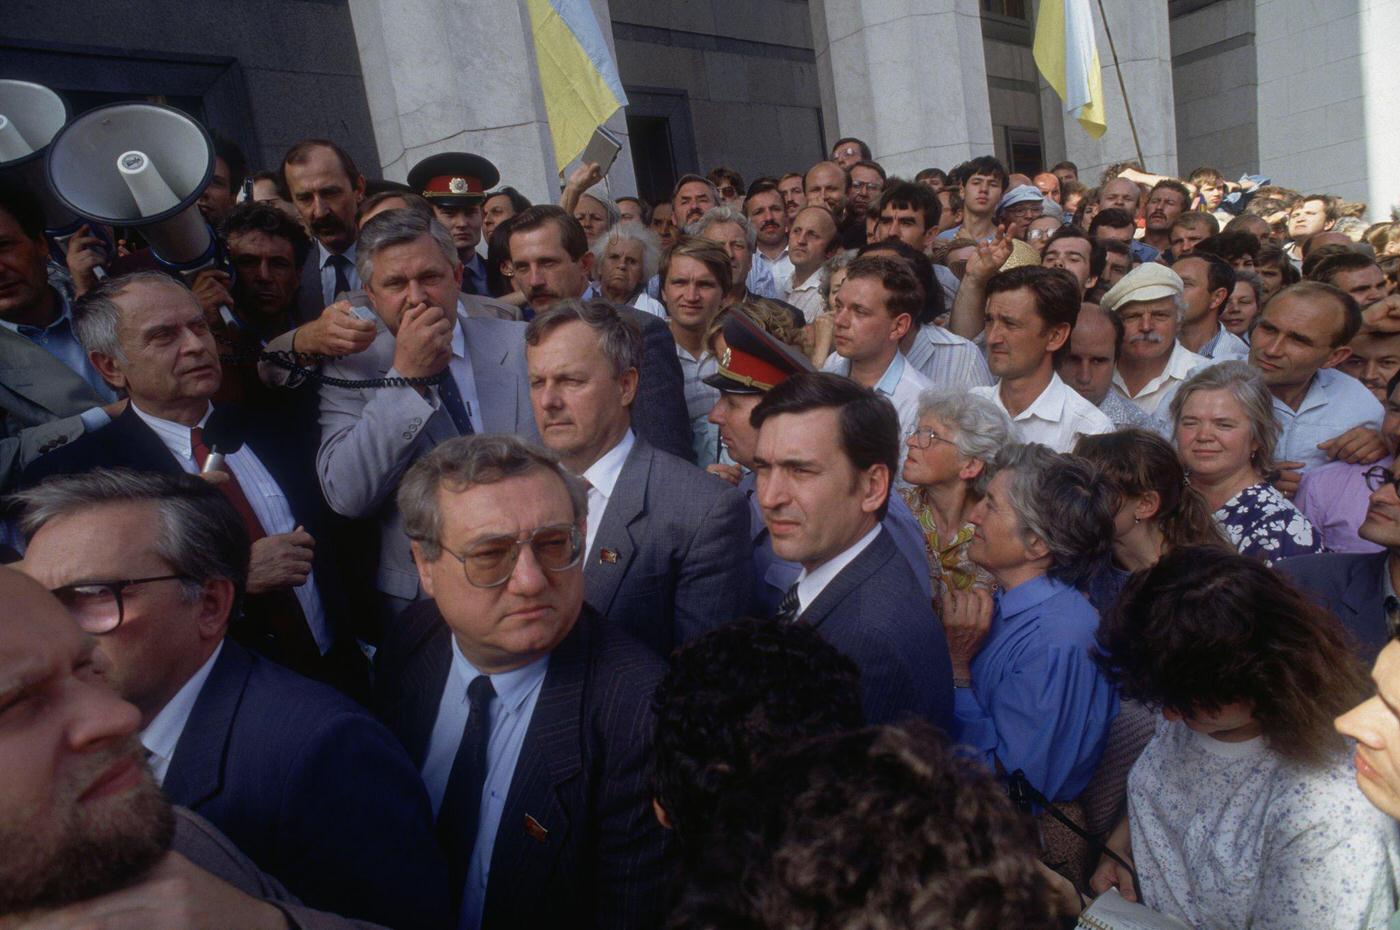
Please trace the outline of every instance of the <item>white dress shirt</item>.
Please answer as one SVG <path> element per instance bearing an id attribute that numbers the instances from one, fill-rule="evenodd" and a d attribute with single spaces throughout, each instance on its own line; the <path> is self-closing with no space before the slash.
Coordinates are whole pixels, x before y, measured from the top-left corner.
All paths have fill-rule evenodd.
<path id="1" fill-rule="evenodd" d="M 320 241 L 316 240 L 323 303 L 323 307 L 328 306 L 335 300 L 336 294 L 335 285 L 336 281 L 335 266 L 329 261 L 332 254 Z M 346 271 L 346 277 L 351 290 L 358 290 L 362 286 L 355 263 L 356 250 L 353 244 L 342 253 L 350 261 Z"/>
<path id="2" fill-rule="evenodd" d="M 826 309 L 821 293 L 821 288 L 825 273 L 823 268 L 817 268 L 804 282 L 795 286 L 790 283 L 786 293 L 786 301 L 797 307 L 802 311 L 805 321 L 810 324 Z"/>
<path id="3" fill-rule="evenodd" d="M 909 364 L 902 353 L 897 351 L 886 370 L 874 387 L 877 392 L 891 400 L 898 414 L 902 439 L 909 436 L 916 427 L 919 398 L 922 393 L 934 388 L 934 383 L 915 367 Z M 823 365 L 822 370 L 850 377 L 851 361 L 834 352 Z"/>
<path id="4" fill-rule="evenodd" d="M 224 465 L 237 480 L 253 512 L 267 535 L 274 535 L 292 532 L 297 524 L 283 491 L 246 443 L 236 452 L 226 455 Z M 133 402 L 132 409 L 154 432 L 187 473 L 198 474 L 199 468 L 193 456 L 190 427 L 150 415 Z M 292 590 L 298 601 L 318 649 L 324 655 L 332 644 L 332 637 L 317 588 L 314 571 L 308 573 L 306 581 Z M 212 410 L 211 405 L 197 425 L 203 428 Z"/>
<path id="5" fill-rule="evenodd" d="M 1275 415 L 1282 432 L 1274 456 L 1276 460 L 1302 462 L 1306 470 L 1329 462 L 1328 454 L 1317 448 L 1318 444 L 1334 438 L 1357 426 L 1366 426 L 1379 430 L 1385 411 L 1371 392 L 1358 380 L 1333 368 L 1318 370 L 1304 398 L 1296 411 L 1276 397 L 1272 398 Z"/>
<path id="6" fill-rule="evenodd" d="M 1249 352 L 1249 345 L 1238 336 L 1224 328 L 1223 324 L 1219 324 L 1216 334 L 1202 346 L 1199 355 L 1212 361 L 1241 360 L 1247 360 Z"/>
<path id="7" fill-rule="evenodd" d="M 927 324 L 917 328 L 913 341 L 906 355 L 906 361 L 930 380 L 939 389 L 963 388 L 992 385 L 996 379 L 991 375 L 984 355 L 976 344 L 935 324 Z"/>
<path id="8" fill-rule="evenodd" d="M 221 640 L 208 658 L 155 716 L 139 736 L 140 742 L 149 754 L 147 764 L 158 785 L 162 784 L 192 710 L 222 650 L 223 644 Z"/>
<path id="9" fill-rule="evenodd" d="M 1050 382 L 1032 404 L 1012 418 L 1015 438 L 1022 443 L 1036 442 L 1045 445 L 1054 451 L 1062 453 L 1070 452 L 1079 436 L 1112 432 L 1115 428 L 1108 416 L 1064 383 L 1057 374 L 1052 374 Z M 1001 398 L 1001 383 L 988 387 L 973 387 L 970 393 L 991 399 L 1001 409 L 1010 415 Z"/>
<path id="10" fill-rule="evenodd" d="M 588 499 L 588 512 L 585 551 L 585 565 L 592 563 L 594 542 L 608 503 L 625 462 L 635 444 L 635 434 L 629 428 L 620 441 L 584 471 L 581 477 L 589 482 Z"/>
<path id="11" fill-rule="evenodd" d="M 481 416 L 480 406 L 470 354 L 466 351 L 464 327 L 459 316 L 455 323 L 451 346 L 452 356 L 449 362 L 449 370 L 467 410 L 474 432 L 479 434 L 485 431 Z M 435 407 L 441 407 L 441 400 L 435 387 L 432 391 L 432 402 Z"/>
<path id="12" fill-rule="evenodd" d="M 1129 391 L 1120 372 L 1115 368 L 1112 388 L 1150 415 L 1167 417 L 1171 401 L 1182 383 L 1200 368 L 1210 364 L 1210 360 L 1187 349 L 1179 342 L 1175 342 L 1163 371 L 1151 380 L 1135 395 Z"/>
<path id="13" fill-rule="evenodd" d="M 779 295 L 784 294 L 788 291 L 794 269 L 786 245 L 776 259 L 770 259 L 759 250 L 755 250 L 753 257 L 754 263 L 762 263 L 770 272 Z"/>
<path id="14" fill-rule="evenodd" d="M 874 541 L 882 529 L 882 524 L 878 523 L 851 546 L 809 572 L 804 568 L 797 578 L 798 615 L 805 611 L 831 582 Z"/>

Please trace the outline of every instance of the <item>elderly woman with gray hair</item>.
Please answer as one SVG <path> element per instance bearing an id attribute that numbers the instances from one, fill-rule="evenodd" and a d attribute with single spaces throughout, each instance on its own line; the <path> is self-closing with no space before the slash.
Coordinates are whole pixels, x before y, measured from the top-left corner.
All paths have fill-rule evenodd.
<path id="1" fill-rule="evenodd" d="M 637 223 L 629 222 L 613 226 L 591 243 L 590 250 L 593 254 L 600 296 L 613 303 L 627 305 L 665 319 L 666 313 L 663 305 L 645 292 L 645 283 L 658 272 L 661 253 L 660 241 L 654 232 Z"/>
<path id="2" fill-rule="evenodd" d="M 1243 361 L 1228 361 L 1202 369 L 1181 385 L 1170 405 L 1178 453 L 1193 488 L 1201 494 L 1222 529 L 1241 553 L 1261 559 L 1266 565 L 1295 556 L 1320 552 L 1325 548 L 1310 520 L 1268 482 L 1280 429 L 1273 413 L 1272 396 L 1258 371 Z"/>
<path id="3" fill-rule="evenodd" d="M 1083 791 L 1095 771 L 1119 707 L 1117 693 L 1093 659 L 1099 615 L 1079 589 L 1106 562 L 1113 535 L 1115 493 L 1086 461 L 1034 444 L 1010 444 L 1000 451 L 984 496 L 972 509 L 968 520 L 975 526 L 969 557 L 989 573 L 1001 589 L 995 599 L 987 589 L 975 586 L 965 592 L 946 586 L 943 623 L 950 649 L 955 685 L 954 741 L 978 749 L 989 766 L 1003 773 L 1023 772 L 1028 782 L 1052 801 L 1071 801 Z"/>
<path id="4" fill-rule="evenodd" d="M 918 521 L 925 540 L 935 611 L 941 607 L 945 586 L 964 592 L 975 585 L 989 590 L 996 584 L 989 572 L 973 563 L 967 553 L 975 529 L 967 518 L 991 479 L 988 465 L 1010 438 L 1011 424 L 1007 415 L 991 400 L 958 390 L 926 391 L 919 399 L 916 429 L 906 438 L 907 454 L 901 473 L 908 486 L 898 489 Z"/>

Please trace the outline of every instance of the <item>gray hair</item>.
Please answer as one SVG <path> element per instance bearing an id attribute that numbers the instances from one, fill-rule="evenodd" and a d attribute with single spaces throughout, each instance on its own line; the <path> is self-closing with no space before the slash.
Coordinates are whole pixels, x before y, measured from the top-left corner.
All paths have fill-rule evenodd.
<path id="1" fill-rule="evenodd" d="M 599 237 L 589 247 L 595 259 L 595 267 L 600 267 L 607 250 L 616 242 L 625 241 L 636 241 L 642 244 L 642 262 L 644 282 L 657 274 L 662 249 L 659 238 L 653 231 L 637 222 L 617 223 Z"/>
<path id="2" fill-rule="evenodd" d="M 1213 364 L 1198 371 L 1181 385 L 1171 402 L 1170 409 L 1174 431 L 1179 424 L 1184 406 L 1191 395 L 1200 391 L 1227 390 L 1241 406 L 1250 424 L 1252 437 L 1259 447 L 1254 459 L 1254 464 L 1261 474 L 1267 474 L 1275 468 L 1274 455 L 1281 433 L 1273 408 L 1273 397 L 1258 370 L 1243 360 L 1233 360 Z"/>
<path id="3" fill-rule="evenodd" d="M 461 263 L 452 236 L 436 218 L 408 208 L 400 208 L 385 211 L 374 216 L 361 227 L 356 244 L 356 269 L 362 283 L 367 287 L 373 275 L 373 260 L 378 251 L 388 247 L 410 243 L 426 235 L 434 240 L 451 266 L 456 269 Z"/>
<path id="4" fill-rule="evenodd" d="M 602 299 L 583 300 L 576 297 L 557 301 L 541 312 L 527 325 L 524 338 L 527 346 L 538 346 L 551 331 L 569 322 L 578 321 L 588 326 L 598 338 L 600 349 L 609 362 L 615 377 L 620 377 L 629 369 L 641 370 L 643 343 L 640 326 L 627 317 L 614 304 Z"/>
<path id="5" fill-rule="evenodd" d="M 829 304 L 831 281 L 836 272 L 846 269 L 858 256 L 857 250 L 840 250 L 831 258 L 826 261 L 821 270 L 822 274 L 819 290 L 823 300 L 823 304 L 829 308 Z"/>
<path id="6" fill-rule="evenodd" d="M 610 229 L 618 224 L 621 218 L 620 210 L 615 201 L 590 193 L 582 193 L 579 198 L 581 200 L 585 197 L 589 198 L 600 204 L 604 209 L 607 219 L 607 226 Z"/>
<path id="7" fill-rule="evenodd" d="M 1107 560 L 1113 536 L 1113 520 L 1117 505 L 1116 492 L 1109 482 L 1101 480 L 1095 467 L 1080 457 L 1057 453 L 1038 443 L 1013 443 L 1003 447 L 996 460 L 996 473 L 1010 472 L 1008 491 L 1011 505 L 1027 534 L 1039 538 L 1049 550 L 1050 560 L 1047 576 L 1080 588 Z"/>
<path id="8" fill-rule="evenodd" d="M 1265 288 L 1264 282 L 1257 273 L 1247 270 L 1236 270 L 1235 274 L 1236 278 L 1236 283 L 1245 283 L 1253 290 L 1256 302 L 1262 311 L 1263 292 Z"/>
<path id="9" fill-rule="evenodd" d="M 686 234 L 703 238 L 706 230 L 713 225 L 721 223 L 731 223 L 739 226 L 744 231 L 750 252 L 756 248 L 756 230 L 751 221 L 742 211 L 722 202 L 719 206 L 713 207 L 700 218 L 685 228 Z"/>
<path id="10" fill-rule="evenodd" d="M 952 434 L 952 442 L 959 455 L 990 465 L 1011 437 L 1012 423 L 1008 415 L 991 400 L 965 391 L 944 389 L 924 391 L 918 399 L 917 420 L 929 415 L 947 426 Z M 991 478 L 991 469 L 985 467 L 973 483 L 972 491 L 981 496 Z"/>
<path id="11" fill-rule="evenodd" d="M 72 325 L 78 340 L 85 352 L 97 353 L 126 362 L 118 334 L 122 311 L 116 301 L 133 285 L 145 284 L 172 287 L 181 290 L 192 303 L 198 306 L 196 299 L 183 283 L 161 271 L 145 270 L 103 280 L 94 288 L 75 301 L 72 308 Z"/>
<path id="12" fill-rule="evenodd" d="M 19 513 L 19 526 L 27 542 L 50 521 L 117 503 L 151 503 L 157 510 L 158 522 L 148 541 L 173 573 L 189 576 L 185 584 L 186 597 L 193 600 L 209 580 L 228 579 L 236 589 L 233 611 L 235 615 L 246 587 L 250 555 L 250 541 L 240 517 L 223 493 L 210 483 L 193 475 L 143 472 L 118 467 L 50 477 L 38 485 L 9 496 L 8 501 Z"/>
<path id="13" fill-rule="evenodd" d="M 476 486 L 493 484 L 541 469 L 555 475 L 563 484 L 570 499 L 574 524 L 583 521 L 587 515 L 587 492 L 583 484 L 564 469 L 552 453 L 512 435 L 479 434 L 454 438 L 438 445 L 412 465 L 403 478 L 397 493 L 397 505 L 403 517 L 405 533 L 419 548 L 425 558 L 435 560 L 440 558 L 443 517 L 439 492 L 444 488 L 454 493 L 462 493 Z"/>

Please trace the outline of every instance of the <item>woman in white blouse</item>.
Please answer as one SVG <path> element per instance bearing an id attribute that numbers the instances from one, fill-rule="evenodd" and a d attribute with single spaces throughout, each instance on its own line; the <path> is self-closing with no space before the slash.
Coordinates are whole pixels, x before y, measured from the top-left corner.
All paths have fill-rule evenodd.
<path id="1" fill-rule="evenodd" d="M 1101 665 L 1125 696 L 1162 709 L 1162 720 L 1128 776 L 1128 813 L 1107 844 L 1133 867 L 1137 876 L 1105 856 L 1090 882 L 1096 892 L 1115 886 L 1132 901 L 1139 887 L 1144 904 L 1196 927 L 1361 930 L 1382 926 L 1395 911 L 1396 877 L 1400 859 L 1400 834 L 1395 823 L 1370 806 L 1357 788 L 1346 742 L 1333 730 L 1333 718 L 1368 693 L 1368 682 L 1338 623 L 1260 562 L 1215 548 L 1183 547 L 1170 550 L 1152 569 L 1135 574 L 1098 631 Z"/>

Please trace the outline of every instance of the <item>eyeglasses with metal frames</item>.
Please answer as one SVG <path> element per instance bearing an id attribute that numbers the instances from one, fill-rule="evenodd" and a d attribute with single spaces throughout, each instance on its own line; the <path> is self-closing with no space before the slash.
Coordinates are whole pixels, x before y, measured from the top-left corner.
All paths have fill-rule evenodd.
<path id="1" fill-rule="evenodd" d="M 545 569 L 552 572 L 562 572 L 574 567 L 582 560 L 584 535 L 575 524 L 553 524 L 538 527 L 517 537 L 503 536 L 488 537 L 477 541 L 462 555 L 444 547 L 444 551 L 463 564 L 465 579 L 476 588 L 494 588 L 505 584 L 513 574 L 521 551 L 525 545 L 529 545 L 537 562 Z"/>

